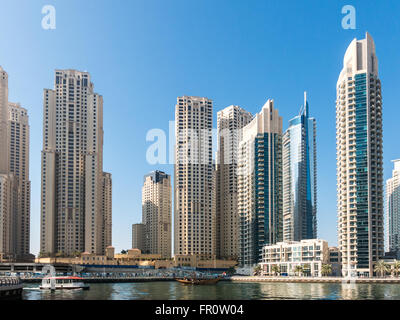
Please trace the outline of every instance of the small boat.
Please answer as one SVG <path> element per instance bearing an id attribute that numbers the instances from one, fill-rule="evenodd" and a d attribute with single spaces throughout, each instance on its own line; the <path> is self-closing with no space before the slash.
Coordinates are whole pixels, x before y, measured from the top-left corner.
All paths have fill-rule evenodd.
<path id="1" fill-rule="evenodd" d="M 192 278 L 185 278 L 181 279 L 177 278 L 175 280 L 181 283 L 186 284 L 202 285 L 209 284 L 215 284 L 221 279 L 219 278 L 204 279 Z"/>
<path id="2" fill-rule="evenodd" d="M 71 290 L 72 289 L 80 289 L 87 290 L 91 287 L 88 285 L 84 283 L 84 279 L 76 276 L 47 276 L 42 279 L 42 283 L 40 287 L 40 289 L 58 290 L 63 289 Z"/>

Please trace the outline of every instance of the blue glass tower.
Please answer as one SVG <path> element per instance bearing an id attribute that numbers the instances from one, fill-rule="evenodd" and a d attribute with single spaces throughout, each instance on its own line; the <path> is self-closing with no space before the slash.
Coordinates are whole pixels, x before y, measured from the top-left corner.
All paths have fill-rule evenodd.
<path id="1" fill-rule="evenodd" d="M 305 239 L 313 239 L 317 237 L 317 221 L 316 217 L 317 207 L 316 139 L 316 122 L 314 118 L 309 117 L 309 104 L 308 103 L 306 93 L 304 95 L 304 105 L 301 110 L 299 115 L 290 120 L 289 127 L 286 131 L 283 137 L 283 241 L 299 241 Z"/>

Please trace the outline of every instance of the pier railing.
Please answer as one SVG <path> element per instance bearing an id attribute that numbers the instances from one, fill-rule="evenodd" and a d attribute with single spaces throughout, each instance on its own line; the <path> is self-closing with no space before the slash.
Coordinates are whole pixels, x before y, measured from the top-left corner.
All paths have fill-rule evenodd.
<path id="1" fill-rule="evenodd" d="M 18 286 L 22 284 L 21 280 L 17 277 L 0 277 L 0 287 L 4 288 L 5 287 L 11 287 Z"/>

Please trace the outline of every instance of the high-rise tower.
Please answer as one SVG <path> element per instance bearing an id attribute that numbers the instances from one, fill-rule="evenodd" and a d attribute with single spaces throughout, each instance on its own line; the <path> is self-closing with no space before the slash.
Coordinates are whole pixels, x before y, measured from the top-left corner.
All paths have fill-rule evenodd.
<path id="1" fill-rule="evenodd" d="M 289 127 L 286 131 L 283 137 L 283 241 L 299 241 L 305 239 L 313 239 L 317 238 L 317 222 L 316 218 L 317 206 L 317 195 L 316 154 L 316 123 L 315 119 L 309 116 L 309 105 L 305 92 L 304 99 L 304 105 L 299 115 L 290 120 Z"/>
<path id="2" fill-rule="evenodd" d="M 261 111 L 243 130 L 238 152 L 238 210 L 240 222 L 239 261 L 240 265 L 252 265 L 260 261 L 263 246 L 274 244 L 282 240 L 282 120 L 274 106 L 273 100 L 267 100 Z"/>
<path id="3" fill-rule="evenodd" d="M 217 157 L 217 185 L 216 208 L 216 248 L 218 257 L 229 259 L 238 259 L 239 251 L 239 219 L 237 207 L 238 203 L 237 198 L 238 197 L 237 182 L 238 149 L 242 134 L 242 128 L 248 124 L 253 118 L 251 113 L 246 111 L 240 107 L 232 105 L 222 110 L 217 113 L 218 140 Z"/>
<path id="4" fill-rule="evenodd" d="M 142 221 L 144 225 L 144 253 L 159 254 L 164 258 L 171 258 L 171 234 L 172 236 L 171 221 L 172 199 L 171 177 L 165 173 L 157 170 L 148 174 L 144 178 L 144 183 L 142 189 Z"/>
<path id="5" fill-rule="evenodd" d="M 9 117 L 8 106 L 8 76 L 7 72 L 0 66 L 0 152 L 0 174 L 5 174 L 9 172 L 9 164 L 8 159 L 9 153 L 7 152 L 8 148 L 8 121 Z"/>
<path id="6" fill-rule="evenodd" d="M 174 200 L 174 228 L 175 238 L 174 242 L 175 254 L 194 254 L 209 258 L 214 258 L 216 253 L 215 214 L 215 185 L 213 177 L 212 144 L 212 100 L 203 97 L 183 96 L 177 98 L 175 113 L 175 132 L 176 136 L 175 157 Z"/>
<path id="7" fill-rule="evenodd" d="M 18 105 L 20 104 L 8 102 L 8 75 L 0 66 L 0 260 L 5 259 L 15 261 L 23 261 L 31 258 L 29 253 L 30 247 L 30 192 L 29 169 L 29 121 L 27 110 Z"/>
<path id="8" fill-rule="evenodd" d="M 400 252 L 400 159 L 392 161 L 394 162 L 394 167 L 391 178 L 387 180 L 386 185 L 386 212 L 387 234 L 387 240 L 388 248 L 390 252 Z"/>
<path id="9" fill-rule="evenodd" d="M 9 135 L 9 172 L 14 176 L 15 186 L 17 193 L 16 207 L 14 220 L 15 222 L 15 251 L 18 259 L 25 259 L 29 253 L 30 249 L 30 202 L 31 184 L 29 178 L 29 148 L 30 136 L 29 119 L 27 110 L 16 103 L 9 103 L 9 121 L 8 125 Z"/>
<path id="10" fill-rule="evenodd" d="M 15 206 L 13 204 L 15 197 L 13 178 L 9 173 L 9 156 L 8 121 L 9 117 L 8 106 L 8 74 L 0 66 L 0 218 L 0 259 L 9 259 L 14 257 L 13 255 L 15 251 L 15 242 L 14 223 L 13 219 L 14 215 L 13 211 Z"/>
<path id="11" fill-rule="evenodd" d="M 111 176 L 104 176 L 103 171 L 103 98 L 95 92 L 89 73 L 72 70 L 55 70 L 54 90 L 44 89 L 43 149 L 42 155 L 41 253 L 45 255 L 59 253 L 67 255 L 85 251 L 90 253 L 103 254 L 105 250 L 105 220 L 110 224 L 110 216 L 109 207 L 103 205 L 104 185 L 104 177 L 110 182 Z M 111 191 L 107 191 L 109 199 Z M 103 212 L 106 207 L 108 212 Z"/>
<path id="12" fill-rule="evenodd" d="M 336 121 L 337 159 L 338 242 L 342 258 L 342 268 L 344 276 L 357 274 L 372 276 L 374 265 L 383 254 L 384 250 L 383 223 L 383 177 L 382 154 L 382 108 L 381 83 L 378 74 L 378 60 L 375 53 L 375 45 L 371 36 L 366 32 L 366 38 L 362 40 L 354 39 L 348 47 L 343 60 L 343 68 L 337 82 Z"/>

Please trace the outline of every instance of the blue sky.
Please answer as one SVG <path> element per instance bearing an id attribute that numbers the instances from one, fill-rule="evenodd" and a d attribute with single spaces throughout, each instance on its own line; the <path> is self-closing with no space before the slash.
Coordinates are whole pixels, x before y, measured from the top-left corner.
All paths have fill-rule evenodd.
<path id="1" fill-rule="evenodd" d="M 253 113 L 257 113 L 268 98 L 273 98 L 286 127 L 290 118 L 297 114 L 303 101 L 303 90 L 308 92 L 311 115 L 317 119 L 318 187 L 318 236 L 327 240 L 333 245 L 337 243 L 336 220 L 335 88 L 345 50 L 353 38 L 363 38 L 367 30 L 375 40 L 382 84 L 384 133 L 384 170 L 385 180 L 391 173 L 391 159 L 400 158 L 398 133 L 400 92 L 399 87 L 400 59 L 400 1 L 336 1 L 330 0 L 300 1 L 172 0 L 120 1 L 2 0 L 0 6 L 2 17 L 0 21 L 0 65 L 9 73 L 9 100 L 20 103 L 29 110 L 31 129 L 30 163 L 32 188 L 31 235 L 31 251 L 36 254 L 39 250 L 40 204 L 40 154 L 42 147 L 42 100 L 43 88 L 53 88 L 54 69 L 70 68 L 90 71 L 96 91 L 104 97 L 104 170 L 113 174 L 113 242 L 117 250 L 131 248 L 131 224 L 141 220 L 141 188 L 144 174 L 156 169 L 173 172 L 172 165 L 153 166 L 146 162 L 146 151 L 151 143 L 145 141 L 148 130 L 158 128 L 168 131 L 168 122 L 174 119 L 174 108 L 177 96 L 186 95 L 205 96 L 214 100 L 215 124 L 217 111 L 231 104 L 239 105 Z M 56 30 L 45 30 L 41 28 L 42 7 L 49 4 L 56 8 Z M 356 8 L 356 30 L 346 30 L 341 27 L 342 7 L 349 4 Z"/>

